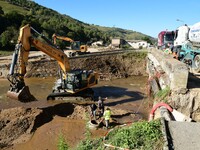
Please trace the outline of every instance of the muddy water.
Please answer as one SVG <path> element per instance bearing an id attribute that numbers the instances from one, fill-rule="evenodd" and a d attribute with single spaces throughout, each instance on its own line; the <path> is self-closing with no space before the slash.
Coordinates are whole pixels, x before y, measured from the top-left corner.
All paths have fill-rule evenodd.
<path id="1" fill-rule="evenodd" d="M 16 107 L 16 106 L 33 107 L 42 107 L 48 105 L 49 105 L 46 100 L 47 95 L 50 93 L 51 93 L 53 85 L 54 85 L 55 79 L 53 78 L 45 78 L 47 79 L 41 78 L 29 78 L 25 79 L 26 85 L 28 85 L 31 93 L 31 94 L 35 96 L 38 101 L 37 102 L 23 103 L 20 102 L 9 98 L 6 95 L 7 92 L 9 88 L 9 84 L 8 80 L 4 79 L 0 79 L 0 109 Z"/>
<path id="2" fill-rule="evenodd" d="M 119 79 L 111 81 L 106 81 L 100 82 L 100 84 L 94 88 L 94 90 L 97 96 L 99 95 L 103 97 L 107 97 L 109 99 L 105 100 L 105 105 L 109 107 L 113 107 L 116 109 L 123 109 L 128 111 L 131 113 L 136 113 L 142 115 L 142 119 L 147 119 L 149 111 L 149 110 L 145 105 L 147 104 L 148 100 L 146 93 L 147 81 L 147 77 L 143 77 L 137 76 L 136 77 L 132 77 L 124 79 Z"/>
<path id="3" fill-rule="evenodd" d="M 147 100 L 146 95 L 146 89 L 147 77 L 134 76 L 136 77 L 132 77 L 124 79 L 119 79 L 108 81 L 99 81 L 99 84 L 94 87 L 93 88 L 95 92 L 95 97 L 102 96 L 103 98 L 105 97 L 109 98 L 105 101 L 106 106 L 116 107 L 117 108 L 129 110 L 133 112 L 139 113 L 143 114 L 146 119 L 148 111 L 146 113 L 146 109 L 144 109 L 143 105 L 145 104 Z M 18 102 L 19 101 L 12 100 L 6 97 L 6 93 L 9 88 L 9 82 L 5 79 L 0 79 L 0 109 L 13 107 L 20 106 L 35 107 L 33 106 L 41 107 L 44 105 L 48 105 L 47 101 L 46 100 L 47 95 L 52 92 L 52 87 L 54 86 L 55 78 L 49 78 L 51 77 L 47 78 L 29 78 L 25 79 L 26 84 L 29 86 L 31 92 L 39 101 L 36 103 L 26 103 L 26 104 Z"/>
<path id="4" fill-rule="evenodd" d="M 147 119 L 149 108 L 147 107 L 148 101 L 146 94 L 146 89 L 147 77 L 132 77 L 125 79 L 120 79 L 109 81 L 100 81 L 98 85 L 93 88 L 95 92 L 95 97 L 102 96 L 103 98 L 108 97 L 105 101 L 105 106 L 110 107 L 112 111 L 113 117 L 119 124 L 136 121 L 140 119 Z M 31 139 L 24 143 L 20 142 L 7 149 L 10 150 L 24 150 L 28 149 L 32 150 L 39 149 L 45 149 L 52 150 L 57 149 L 58 140 L 61 133 L 63 134 L 65 139 L 70 147 L 75 147 L 85 136 L 86 129 L 85 128 L 85 120 L 78 119 L 78 120 L 73 119 L 69 119 L 66 117 L 62 117 L 55 115 L 51 121 L 37 128 L 37 129 Z M 3 79 L 0 80 L 0 109 L 14 107 L 18 106 L 31 107 L 45 107 L 53 104 L 46 101 L 46 97 L 51 91 L 54 84 L 55 80 L 54 78 L 48 78 L 44 79 L 40 78 L 28 78 L 25 83 L 29 86 L 31 93 L 39 100 L 36 102 L 26 103 L 22 103 L 15 100 L 12 100 L 6 97 L 6 92 L 9 88 L 9 84 L 7 80 Z M 100 129 L 91 131 L 92 137 L 100 137 L 104 136 L 107 131 L 101 128 Z"/>

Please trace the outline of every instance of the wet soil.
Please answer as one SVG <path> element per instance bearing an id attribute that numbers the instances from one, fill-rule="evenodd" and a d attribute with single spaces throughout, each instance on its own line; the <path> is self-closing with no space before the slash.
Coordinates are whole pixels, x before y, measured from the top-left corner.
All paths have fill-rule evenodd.
<path id="1" fill-rule="evenodd" d="M 23 103 L 6 98 L 5 93 L 7 91 L 8 83 L 6 80 L 1 79 L 1 94 L 0 108 L 1 106 L 0 121 L 1 127 L 0 134 L 1 140 L 0 138 L 1 147 L 8 149 L 14 149 L 18 150 L 29 149 L 56 149 L 59 140 L 59 136 L 62 134 L 70 147 L 75 147 L 79 142 L 85 138 L 86 128 L 86 124 L 89 117 L 85 117 L 91 114 L 89 104 L 74 104 L 61 101 L 47 102 L 46 97 L 51 89 L 54 79 L 55 78 L 48 78 L 44 79 L 38 78 L 27 78 L 27 83 L 30 87 L 30 91 L 37 97 L 38 101 L 29 103 Z M 98 85 L 93 88 L 96 94 L 109 98 L 103 102 L 105 102 L 105 106 L 111 108 L 113 121 L 112 122 L 113 127 L 124 123 L 136 121 L 140 119 L 147 119 L 149 110 L 147 97 L 146 96 L 146 83 L 147 77 L 132 77 L 125 79 L 120 79 L 108 81 L 101 81 Z M 92 137 L 101 137 L 108 131 L 102 128 L 95 130 L 91 130 Z M 16 130 L 15 135 L 11 134 Z"/>
<path id="2" fill-rule="evenodd" d="M 46 97 L 51 91 L 55 81 L 55 78 L 58 66 L 55 61 L 43 60 L 37 60 L 30 62 L 27 68 L 28 72 L 26 76 L 32 78 L 25 78 L 25 82 L 29 87 L 32 95 L 33 95 L 39 100 L 34 102 L 24 103 L 6 98 L 6 93 L 9 88 L 9 82 L 5 79 L 0 79 L 0 148 L 5 149 L 24 150 L 31 149 L 29 150 L 41 149 L 56 150 L 59 139 L 59 136 L 62 135 L 67 143 L 72 149 L 82 140 L 86 137 L 86 126 L 90 117 L 90 102 L 84 103 L 76 103 L 78 102 L 69 103 L 69 101 L 46 101 Z M 146 96 L 147 77 L 141 76 L 145 74 L 145 59 L 138 59 L 139 55 L 123 55 L 110 56 L 74 59 L 70 59 L 71 69 L 84 69 L 89 70 L 91 69 L 97 71 L 100 75 L 101 82 L 92 89 L 95 91 L 95 98 L 100 96 L 109 98 L 104 101 L 106 107 L 110 107 L 112 114 L 112 119 L 111 123 L 112 127 L 129 122 L 133 122 L 142 119 L 147 119 L 149 110 L 149 102 Z M 95 129 L 97 130 L 90 129 L 91 137 L 101 137 L 108 131 L 102 128 Z M 43 77 L 41 78 L 34 78 L 36 77 Z"/>

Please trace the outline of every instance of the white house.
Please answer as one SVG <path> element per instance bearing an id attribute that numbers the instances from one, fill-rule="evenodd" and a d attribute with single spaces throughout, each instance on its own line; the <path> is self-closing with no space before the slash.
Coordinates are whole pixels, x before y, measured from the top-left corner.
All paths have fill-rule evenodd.
<path id="1" fill-rule="evenodd" d="M 130 46 L 131 45 L 134 49 L 147 48 L 149 46 L 149 42 L 148 44 L 147 41 L 139 40 L 126 40 Z"/>
<path id="2" fill-rule="evenodd" d="M 92 46 L 98 47 L 99 46 L 103 46 L 103 41 L 98 41 L 93 43 L 92 42 Z"/>

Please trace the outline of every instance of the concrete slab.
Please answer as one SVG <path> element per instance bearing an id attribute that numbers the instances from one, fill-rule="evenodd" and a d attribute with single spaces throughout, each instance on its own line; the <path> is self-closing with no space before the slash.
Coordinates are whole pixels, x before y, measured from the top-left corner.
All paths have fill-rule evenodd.
<path id="1" fill-rule="evenodd" d="M 168 122 L 169 132 L 170 132 L 173 144 L 173 149 L 178 150 L 199 150 L 200 148 L 200 141 L 199 143 L 200 135 L 200 123 L 192 122 L 184 122 L 170 121 Z"/>

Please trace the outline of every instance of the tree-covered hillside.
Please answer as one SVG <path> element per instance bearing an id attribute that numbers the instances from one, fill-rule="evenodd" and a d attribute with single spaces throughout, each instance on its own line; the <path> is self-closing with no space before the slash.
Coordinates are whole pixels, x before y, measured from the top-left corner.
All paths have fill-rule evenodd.
<path id="1" fill-rule="evenodd" d="M 53 33 L 63 36 L 69 37 L 75 40 L 80 41 L 85 44 L 100 40 L 104 41 L 105 44 L 109 44 L 112 38 L 136 39 L 152 39 L 152 38 L 144 34 L 133 31 L 116 28 L 101 27 L 101 26 L 87 24 L 80 21 L 72 18 L 69 16 L 61 14 L 51 9 L 42 6 L 30 0 L 0 0 L 0 49 L 13 49 L 17 39 L 20 27 L 26 24 L 30 24 L 38 31 L 42 33 L 50 39 Z"/>

